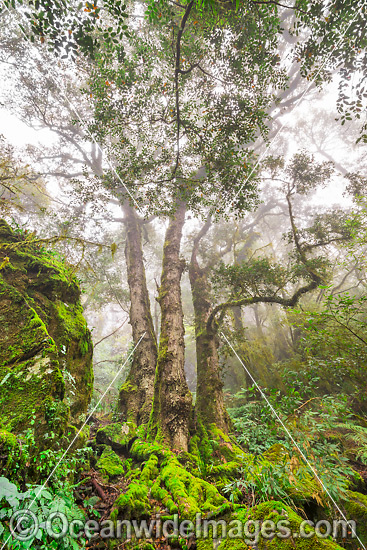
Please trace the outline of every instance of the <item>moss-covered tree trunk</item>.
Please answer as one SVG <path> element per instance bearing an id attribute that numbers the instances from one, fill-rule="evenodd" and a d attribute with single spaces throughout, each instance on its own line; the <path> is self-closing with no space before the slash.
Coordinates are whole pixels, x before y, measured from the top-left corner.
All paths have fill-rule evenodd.
<path id="1" fill-rule="evenodd" d="M 151 436 L 155 437 L 174 449 L 188 450 L 188 441 L 189 424 L 192 402 L 192 397 L 187 385 L 184 369 L 184 335 L 183 314 L 180 285 L 184 264 L 180 257 L 180 248 L 185 217 L 185 205 L 181 202 L 177 208 L 175 216 L 171 218 L 165 237 L 161 282 L 158 300 L 161 308 L 161 329 L 154 392 L 154 399 L 149 431 Z"/>
<path id="2" fill-rule="evenodd" d="M 132 327 L 133 343 L 137 344 L 140 338 L 144 335 L 139 345 L 135 351 L 130 371 L 126 381 L 121 387 L 119 397 L 119 410 L 125 420 L 131 420 L 137 424 L 148 423 L 152 405 L 154 389 L 154 380 L 157 358 L 157 345 L 151 313 L 149 296 L 147 288 L 141 238 L 141 224 L 133 208 L 127 203 L 123 206 L 126 228 L 126 240 L 125 251 L 130 299 L 130 323 Z"/>
<path id="3" fill-rule="evenodd" d="M 229 432 L 230 421 L 224 405 L 223 386 L 218 354 L 218 338 L 215 330 L 207 327 L 207 321 L 212 309 L 210 291 L 210 286 L 205 269 L 200 268 L 197 260 L 196 249 L 194 244 L 189 270 L 195 317 L 196 354 L 197 358 L 197 395 L 195 408 L 197 418 L 210 432 L 210 425 L 214 424 L 225 433 Z"/>

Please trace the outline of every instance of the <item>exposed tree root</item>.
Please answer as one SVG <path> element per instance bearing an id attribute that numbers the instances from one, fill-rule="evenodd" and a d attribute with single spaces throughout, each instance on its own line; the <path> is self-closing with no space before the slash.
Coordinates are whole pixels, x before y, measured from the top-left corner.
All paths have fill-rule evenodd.
<path id="1" fill-rule="evenodd" d="M 271 540 L 264 540 L 260 537 L 256 547 L 260 549 L 309 550 L 342 550 L 333 540 L 314 537 L 300 539 L 291 535 L 298 531 L 303 519 L 288 506 L 283 503 L 274 501 L 266 502 L 249 508 L 246 504 L 230 502 L 222 492 L 223 486 L 230 480 L 238 478 L 238 469 L 246 466 L 247 461 L 251 461 L 251 456 L 247 454 L 219 430 L 213 426 L 210 430 L 198 429 L 198 435 L 191 438 L 189 452 L 175 452 L 157 443 L 144 440 L 144 428 L 131 429 L 121 426 L 122 438 L 119 432 L 119 423 L 102 429 L 105 434 L 97 433 L 97 441 L 104 441 L 103 450 L 106 444 L 112 445 L 123 458 L 129 484 L 126 492 L 117 497 L 113 505 L 110 515 L 112 521 L 157 518 L 172 518 L 177 514 L 179 521 L 190 520 L 194 523 L 198 513 L 202 520 L 221 519 L 223 524 L 215 534 L 211 526 L 205 537 L 195 539 L 197 550 L 213 550 L 213 545 L 220 550 L 242 550 L 253 548 L 250 537 L 232 538 L 222 531 L 225 518 L 227 527 L 233 521 L 243 525 L 250 520 L 257 520 L 261 526 L 265 520 L 277 521 L 288 520 L 292 532 L 288 539 L 275 537 Z M 187 540 L 179 537 L 174 544 L 171 539 L 168 545 L 187 550 Z M 135 538 L 127 545 L 135 550 L 141 549 L 142 540 Z M 152 544 L 150 550 L 160 547 Z"/>

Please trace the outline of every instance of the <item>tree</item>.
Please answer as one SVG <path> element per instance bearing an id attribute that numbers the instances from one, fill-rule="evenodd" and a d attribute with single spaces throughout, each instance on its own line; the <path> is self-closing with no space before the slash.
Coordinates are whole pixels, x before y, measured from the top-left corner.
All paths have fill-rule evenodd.
<path id="1" fill-rule="evenodd" d="M 326 226 L 330 220 L 330 213 L 315 217 L 314 223 L 310 227 L 301 229 L 297 225 L 292 202 L 296 194 L 305 195 L 318 186 L 323 184 L 330 178 L 332 171 L 331 163 L 317 163 L 304 152 L 295 155 L 288 165 L 283 169 L 283 161 L 279 159 L 268 159 L 268 165 L 271 170 L 273 180 L 281 182 L 288 209 L 289 222 L 291 229 L 288 235 L 289 242 L 293 243 L 294 249 L 290 257 L 290 262 L 288 266 L 278 265 L 265 256 L 255 257 L 240 265 L 226 266 L 222 264 L 217 271 L 216 282 L 221 285 L 221 281 L 228 286 L 230 294 L 228 299 L 215 307 L 208 321 L 208 326 L 216 327 L 216 316 L 229 308 L 257 303 L 275 303 L 287 307 L 293 307 L 303 295 L 315 289 L 325 281 L 327 262 L 325 257 L 309 255 L 315 250 L 335 242 L 351 239 L 351 233 L 346 223 L 346 219 L 339 220 L 340 224 L 334 223 L 332 229 Z M 288 296 L 283 297 L 281 291 L 285 290 L 295 283 L 303 280 L 303 284 Z M 283 170 L 283 174 L 277 175 L 278 169 Z"/>
<path id="2" fill-rule="evenodd" d="M 182 267 L 179 257 L 182 227 L 186 210 L 199 211 L 204 207 L 216 205 L 216 214 L 223 210 L 228 200 L 235 201 L 235 210 L 248 209 L 255 199 L 255 182 L 251 172 L 251 152 L 247 146 L 255 138 L 257 129 L 265 133 L 265 106 L 272 101 L 272 94 L 261 92 L 271 80 L 273 85 L 281 84 L 281 73 L 273 69 L 255 37 L 251 39 L 248 58 L 237 55 L 237 35 L 232 35 L 226 56 L 222 47 L 229 41 L 225 28 L 205 27 L 202 17 L 191 2 L 180 19 L 169 11 L 164 15 L 175 28 L 175 50 L 172 56 L 167 46 L 171 39 L 167 29 L 157 25 L 153 34 L 151 26 L 144 25 L 129 44 L 123 64 L 110 66 L 108 56 L 101 58 L 92 78 L 89 91 L 95 101 L 95 120 L 88 126 L 105 149 L 116 170 L 105 173 L 104 184 L 123 202 L 130 194 L 143 210 L 171 214 L 171 220 L 167 230 L 159 301 L 162 313 L 162 321 L 151 429 L 176 447 L 187 448 L 190 402 L 183 368 L 184 352 L 182 310 L 180 304 L 180 283 Z M 243 12 L 231 18 L 232 33 L 237 32 L 244 23 L 254 25 L 254 15 Z M 219 58 L 227 75 L 227 81 L 209 72 Z M 261 39 L 265 49 L 274 48 L 265 35 Z M 269 25 L 276 24 L 276 18 L 268 12 Z M 177 437 L 171 424 L 173 418 L 177 424 Z M 166 384 L 171 385 L 172 397 L 168 397 Z M 240 193 L 245 179 L 246 192 Z M 161 62 L 159 67 L 155 62 L 157 55 Z M 231 110 L 225 107 L 227 101 L 231 106 Z M 176 378 L 175 389 L 171 383 Z"/>
<path id="3" fill-rule="evenodd" d="M 120 389 L 119 396 L 118 410 L 122 413 L 123 418 L 134 421 L 138 425 L 148 423 L 152 407 L 155 370 L 157 359 L 157 342 L 151 312 L 143 258 L 141 238 L 141 223 L 132 207 L 126 202 L 123 207 L 124 215 L 124 222 L 126 226 L 126 237 L 125 254 L 130 294 L 130 323 L 132 327 L 133 342 L 138 342 L 141 338 L 141 342 L 134 355 L 128 378 Z"/>
<path id="4" fill-rule="evenodd" d="M 316 43 L 331 56 L 326 67 L 331 70 L 337 63 L 344 67 L 346 62 L 359 62 L 358 51 L 351 55 L 348 47 L 349 38 L 334 49 L 333 32 L 356 22 L 358 30 L 355 40 L 356 48 L 364 46 L 363 16 L 350 5 L 340 14 L 336 3 L 330 6 L 330 17 L 322 4 L 297 3 L 294 10 L 286 10 L 276 4 L 250 2 L 227 10 L 213 2 L 201 5 L 192 1 L 184 5 L 165 3 L 148 5 L 146 12 L 150 25 L 144 20 L 135 32 L 111 42 L 107 37 L 115 30 L 108 30 L 106 42 L 93 52 L 94 69 L 85 90 L 93 102 L 94 118 L 85 128 L 105 150 L 111 169 L 103 174 L 103 185 L 123 204 L 129 199 L 146 213 L 164 213 L 171 216 L 166 242 L 168 249 L 171 245 L 168 236 L 172 231 L 177 237 L 172 255 L 173 263 L 164 262 L 161 285 L 167 293 L 162 300 L 162 335 L 172 342 L 174 329 L 182 332 L 182 307 L 176 309 L 174 323 L 168 324 L 169 316 L 163 315 L 165 300 L 169 301 L 169 295 L 179 297 L 180 271 L 175 266 L 179 257 L 182 216 L 180 210 L 187 208 L 197 213 L 213 207 L 216 215 L 230 211 L 240 214 L 252 207 L 256 199 L 256 183 L 252 167 L 256 162 L 249 145 L 260 135 L 264 137 L 267 132 L 267 118 L 278 93 L 286 84 L 286 73 L 279 64 L 279 45 L 281 34 L 281 23 L 290 22 L 287 32 L 295 37 L 311 30 L 305 46 L 296 38 L 293 50 L 298 57 L 303 75 L 313 75 L 318 83 L 328 78 L 324 65 L 316 68 L 319 58 Z M 183 340 L 179 338 L 174 371 L 182 374 Z M 158 414 L 160 426 L 153 428 L 155 433 L 163 432 L 168 437 L 167 415 Z M 306 275 L 311 278 L 307 288 L 317 286 L 318 276 L 309 268 Z M 158 354 L 159 373 L 159 386 L 164 378 L 163 358 Z M 185 378 L 181 377 L 179 395 L 186 395 Z M 264 275 L 273 271 L 264 262 L 261 266 Z M 187 446 L 181 435 L 178 439 L 183 448 Z M 214 309 L 208 317 L 208 323 L 217 313 Z M 180 213 L 180 221 L 173 217 L 175 210 Z M 158 389 L 154 395 L 164 396 Z M 166 369 L 171 369 L 167 360 Z"/>
<path id="5" fill-rule="evenodd" d="M 48 196 L 45 187 L 44 181 L 27 166 L 17 158 L 14 152 L 14 148 L 7 144 L 4 137 L 0 134 L 0 208 L 2 215 L 11 216 L 15 211 L 26 212 L 29 217 L 33 214 L 40 215 L 46 208 L 48 201 Z"/>

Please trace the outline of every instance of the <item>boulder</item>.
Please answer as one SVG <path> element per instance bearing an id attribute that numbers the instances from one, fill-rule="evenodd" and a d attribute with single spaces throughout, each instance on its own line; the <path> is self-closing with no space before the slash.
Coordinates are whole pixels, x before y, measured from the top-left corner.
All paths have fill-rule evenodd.
<path id="1" fill-rule="evenodd" d="M 77 428 L 81 427 L 85 419 L 93 388 L 92 350 L 91 336 L 83 315 L 78 282 L 70 266 L 56 253 L 47 249 L 32 236 L 14 231 L 4 220 L 0 220 L 0 405 L 1 411 L 0 428 L 13 433 L 19 433 L 30 427 L 35 428 L 36 438 L 52 432 L 58 437 L 75 433 Z"/>
<path id="2" fill-rule="evenodd" d="M 115 423 L 109 424 L 104 427 L 99 429 L 96 434 L 96 440 L 97 444 L 104 444 L 108 445 L 117 451 L 127 451 L 132 442 L 137 437 L 136 432 L 136 425 L 131 422 L 126 422 L 124 423 Z"/>

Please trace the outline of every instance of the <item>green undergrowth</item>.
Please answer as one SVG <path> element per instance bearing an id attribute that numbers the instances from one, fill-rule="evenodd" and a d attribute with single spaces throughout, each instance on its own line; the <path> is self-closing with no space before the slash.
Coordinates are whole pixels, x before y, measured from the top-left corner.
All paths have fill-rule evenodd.
<path id="1" fill-rule="evenodd" d="M 30 485 L 23 491 L 5 477 L 0 477 L 0 541 L 1 547 L 10 550 L 19 550 L 23 549 L 38 550 L 48 549 L 61 550 L 76 549 L 80 547 L 76 542 L 78 527 L 73 528 L 62 537 L 57 538 L 50 535 L 46 525 L 51 514 L 56 515 L 61 512 L 69 525 L 74 521 L 82 522 L 86 520 L 85 514 L 76 503 L 73 492 L 74 486 L 65 483 L 63 487 L 52 488 L 41 485 Z M 20 537 L 16 537 L 10 527 L 13 514 L 21 514 L 24 510 L 24 517 L 22 525 L 24 532 L 28 529 L 29 536 L 24 540 Z M 62 528 L 61 520 L 54 518 L 53 527 L 56 532 L 60 532 Z M 32 518 L 29 514 L 30 509 L 38 521 L 39 528 L 35 530 Z"/>
<path id="2" fill-rule="evenodd" d="M 77 444 L 72 445 L 65 455 L 65 451 L 73 440 L 75 433 L 71 426 L 61 439 L 55 434 L 46 434 L 50 443 L 48 447 L 40 448 L 39 441 L 35 436 L 35 430 L 31 427 L 16 435 L 0 429 L 0 474 L 23 487 L 25 483 L 39 483 L 47 479 L 57 467 L 57 475 L 51 478 L 57 480 L 62 484 L 66 482 L 73 482 L 80 473 L 89 467 L 89 459 L 91 455 L 91 449 L 84 446 L 90 430 L 86 427 L 80 434 Z"/>
<path id="3" fill-rule="evenodd" d="M 243 524 L 250 520 L 261 526 L 269 520 L 275 522 L 286 519 L 292 532 L 297 532 L 303 520 L 301 506 L 307 503 L 324 510 L 322 517 L 331 517 L 332 511 L 327 500 L 317 500 L 320 488 L 310 472 L 302 469 L 301 461 L 295 461 L 281 445 L 275 445 L 262 455 L 260 463 L 254 455 L 249 455 L 218 430 L 209 430 L 206 438 L 192 437 L 188 453 L 176 453 L 155 442 L 146 441 L 135 434 L 140 432 L 130 428 L 131 438 L 124 436 L 124 450 L 117 451 L 127 467 L 125 477 L 130 482 L 125 492 L 116 498 L 110 517 L 115 522 L 119 519 L 147 519 L 159 513 L 161 517 L 173 519 L 177 513 L 179 520 L 194 520 L 199 513 L 203 519 L 232 522 L 237 520 Z M 225 486 L 236 482 L 246 472 L 252 477 L 254 464 L 258 468 L 256 475 L 271 487 L 273 480 L 269 477 L 269 464 L 273 467 L 270 473 L 274 474 L 276 468 L 280 466 L 284 492 L 277 500 L 269 491 L 259 498 L 255 484 L 248 491 L 238 485 L 236 497 L 232 499 Z M 257 543 L 259 549 L 288 549 L 312 550 L 316 548 L 334 550 L 342 548 L 329 538 L 320 538 L 310 532 L 307 539 L 275 537 L 271 540 L 258 538 Z M 227 537 L 220 541 L 220 533 L 214 537 L 222 550 L 236 550 L 253 548 L 253 540 L 249 534 L 247 544 L 244 537 L 231 539 Z M 354 514 L 360 518 L 366 518 L 364 497 L 354 492 Z M 107 433 L 114 433 L 114 438 L 121 441 L 121 435 L 127 431 L 125 426 L 117 423 L 101 430 Z M 213 536 L 197 540 L 197 550 L 208 550 L 213 548 Z M 181 541 L 176 544 L 184 550 L 186 546 Z M 100 442 L 106 438 L 97 433 L 97 438 Z M 247 505 L 249 496 L 252 500 L 252 506 Z M 203 468 L 204 458 L 210 461 Z M 226 454 L 220 453 L 223 447 Z"/>
<path id="4" fill-rule="evenodd" d="M 223 479 L 235 479 L 254 463 L 255 458 L 235 445 L 231 446 L 231 439 L 218 431 L 211 430 L 205 444 L 203 452 L 207 451 L 207 445 L 211 446 L 210 462 L 200 474 L 198 464 L 203 461 L 202 444 L 195 438 L 187 453 L 174 452 L 156 443 L 144 439 L 145 427 L 137 428 L 131 424 L 114 423 L 98 430 L 92 445 L 97 458 L 95 466 L 103 476 L 108 476 L 108 483 L 125 487 L 115 501 L 110 514 L 112 521 L 154 519 L 158 513 L 163 520 L 178 517 L 180 522 L 187 519 L 196 522 L 197 514 L 212 523 L 206 536 L 198 535 L 196 541 L 198 550 L 212 550 L 213 546 L 222 550 L 249 550 L 255 547 L 261 550 L 317 550 L 338 550 L 342 547 L 329 538 L 319 538 L 306 528 L 309 538 L 299 538 L 295 536 L 305 518 L 299 506 L 287 505 L 283 498 L 259 501 L 258 495 L 240 490 L 236 500 L 231 500 L 223 488 Z M 367 497 L 350 491 L 344 507 L 347 517 L 365 524 L 367 516 Z M 65 462 L 65 468 L 58 473 L 58 483 L 69 484 L 73 481 L 72 471 L 77 470 L 81 457 L 74 452 Z M 263 459 L 276 465 L 289 459 L 287 451 L 279 444 L 263 454 Z M 282 530 L 271 539 L 261 535 L 270 521 L 276 525 L 285 520 L 292 536 L 282 537 Z M 19 451 L 19 440 L 3 430 L 0 434 L 0 443 L 16 456 Z M 152 545 L 147 550 L 158 548 L 154 539 L 149 542 L 133 538 L 125 547 L 134 550 L 141 550 L 144 544 Z M 42 456 L 45 477 L 57 458 L 51 452 Z M 181 537 L 169 541 L 171 547 L 187 550 L 189 541 Z M 255 531 L 244 529 L 250 520 L 255 526 Z M 303 502 L 312 502 L 312 493 L 304 497 Z M 233 532 L 238 533 L 239 523 L 241 536 L 232 536 Z M 325 510 L 324 517 L 330 517 L 331 511 Z M 61 485 L 56 485 L 52 490 L 57 493 Z M 225 447 L 226 458 L 221 453 L 221 447 Z M 250 495 L 253 499 L 252 503 L 247 502 Z M 298 465 L 294 463 L 294 476 Z M 23 456 L 24 463 L 30 458 Z M 347 546 L 354 550 L 357 546 Z M 222 530 L 226 524 L 226 533 Z M 264 476 L 260 470 L 259 477 Z"/>

